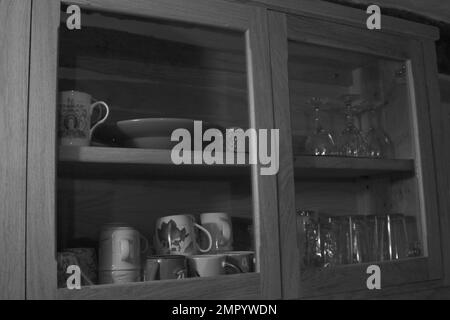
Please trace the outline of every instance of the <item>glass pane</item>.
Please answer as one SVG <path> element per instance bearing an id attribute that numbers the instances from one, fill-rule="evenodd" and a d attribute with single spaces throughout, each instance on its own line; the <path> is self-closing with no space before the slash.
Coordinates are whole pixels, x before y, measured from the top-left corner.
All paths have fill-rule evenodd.
<path id="1" fill-rule="evenodd" d="M 67 266 L 76 265 L 81 267 L 82 285 L 88 285 L 181 279 L 192 277 L 213 277 L 229 274 L 253 272 L 256 268 L 254 258 L 253 201 L 250 165 L 210 165 L 193 163 L 209 143 L 202 142 L 202 134 L 210 128 L 224 137 L 218 144 L 223 151 L 235 152 L 235 146 L 226 142 L 226 128 L 249 129 L 249 118 L 245 34 L 195 25 L 86 10 L 82 10 L 82 29 L 73 31 L 66 28 L 66 9 L 62 7 L 59 46 L 59 99 L 58 108 L 59 118 L 58 209 L 58 286 L 67 287 Z M 193 140 L 181 155 L 185 156 L 183 165 L 177 166 L 171 150 L 181 141 L 171 141 L 172 133 L 181 128 Z"/>
<path id="2" fill-rule="evenodd" d="M 303 270 L 332 267 L 343 265 L 403 259 L 425 255 L 426 246 L 422 236 L 422 214 L 419 199 L 418 181 L 414 170 L 415 154 L 406 62 L 393 60 L 332 48 L 295 42 L 289 42 L 289 74 L 293 147 L 295 158 L 295 178 L 296 204 L 298 219 L 298 240 L 302 258 Z"/>

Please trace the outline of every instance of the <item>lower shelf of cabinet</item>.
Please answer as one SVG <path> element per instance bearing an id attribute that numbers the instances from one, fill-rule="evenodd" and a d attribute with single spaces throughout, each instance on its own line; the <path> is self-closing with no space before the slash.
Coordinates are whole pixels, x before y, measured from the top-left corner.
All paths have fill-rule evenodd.
<path id="1" fill-rule="evenodd" d="M 419 258 L 412 258 L 403 260 L 349 265 L 335 267 L 331 268 L 315 269 L 308 270 L 302 273 L 300 286 L 302 297 L 319 297 L 334 294 L 366 291 L 370 291 L 367 286 L 367 281 L 371 274 L 367 274 L 367 268 L 372 265 L 376 265 L 380 267 L 381 283 L 382 289 L 390 287 L 427 281 L 436 279 L 431 279 L 429 273 L 429 262 L 427 258 L 423 257 Z"/>
<path id="2" fill-rule="evenodd" d="M 107 299 L 134 300 L 216 300 L 239 299 L 261 299 L 261 282 L 260 274 L 256 273 L 248 273 L 250 274 L 229 275 L 210 278 L 196 278 L 180 280 L 175 280 L 133 283 L 120 285 L 103 285 L 84 287 L 80 290 L 57 289 L 57 298 L 61 300 L 103 300 Z"/>

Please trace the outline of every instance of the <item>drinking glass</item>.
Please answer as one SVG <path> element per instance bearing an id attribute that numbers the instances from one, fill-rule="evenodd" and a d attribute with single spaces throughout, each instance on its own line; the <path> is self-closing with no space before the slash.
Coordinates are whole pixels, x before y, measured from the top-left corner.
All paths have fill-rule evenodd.
<path id="1" fill-rule="evenodd" d="M 392 158 L 394 154 L 393 149 L 393 145 L 391 140 L 387 134 L 381 127 L 379 119 L 376 108 L 372 107 L 370 110 L 369 118 L 370 126 L 366 136 L 367 144 L 368 147 L 367 152 L 369 157 L 378 158 Z"/>
<path id="2" fill-rule="evenodd" d="M 313 267 L 319 267 L 323 265 L 323 261 L 322 257 L 320 237 L 320 229 L 315 216 L 315 212 L 311 211 L 301 210 L 297 212 L 297 220 L 298 242 L 299 247 L 302 258 L 302 265 L 304 268 Z"/>
<path id="3" fill-rule="evenodd" d="M 320 217 L 320 229 L 321 249 L 323 260 L 323 266 L 326 267 L 341 265 L 349 263 L 349 252 L 346 243 L 345 220 L 341 217 Z"/>
<path id="4" fill-rule="evenodd" d="M 367 226 L 368 248 L 368 262 L 383 261 L 390 260 L 389 251 L 389 239 L 387 229 L 387 217 L 384 215 L 369 215 L 367 218 Z"/>
<path id="5" fill-rule="evenodd" d="M 334 154 L 335 150 L 335 143 L 333 138 L 331 134 L 326 130 L 323 127 L 320 120 L 320 109 L 323 103 L 320 98 L 312 98 L 309 102 L 314 109 L 314 130 L 313 134 L 308 137 L 305 146 L 306 152 L 311 155 L 320 156 L 330 155 Z"/>
<path id="6" fill-rule="evenodd" d="M 348 259 L 348 263 L 354 264 L 367 262 L 369 259 L 368 241 L 367 234 L 367 228 L 366 221 L 364 216 L 355 216 L 351 216 L 345 217 L 345 222 L 347 230 L 346 233 L 346 238 Z"/>
<path id="7" fill-rule="evenodd" d="M 396 260 L 403 259 L 408 257 L 409 247 L 409 243 L 407 231 L 406 222 L 404 215 L 400 214 L 388 214 L 387 217 L 387 228 L 389 240 L 389 256 L 390 260 Z"/>
<path id="8" fill-rule="evenodd" d="M 353 104 L 352 106 L 353 101 L 357 99 L 358 95 L 346 95 L 343 97 L 345 104 L 345 109 L 346 125 L 339 138 L 338 142 L 339 154 L 343 156 L 356 157 L 362 157 L 367 156 L 367 144 L 364 137 L 359 129 L 354 125 Z"/>
<path id="9" fill-rule="evenodd" d="M 408 241 L 408 252 L 407 256 L 410 257 L 418 257 L 422 255 L 421 243 L 419 238 L 418 227 L 416 217 L 412 216 L 405 216 L 406 229 Z"/>

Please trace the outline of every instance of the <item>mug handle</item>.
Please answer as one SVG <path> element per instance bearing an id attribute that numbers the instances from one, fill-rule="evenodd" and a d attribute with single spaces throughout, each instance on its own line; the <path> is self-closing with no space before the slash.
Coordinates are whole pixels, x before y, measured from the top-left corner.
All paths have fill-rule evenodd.
<path id="1" fill-rule="evenodd" d="M 238 273 L 243 273 L 241 269 L 237 266 L 233 264 L 226 261 L 224 261 L 223 264 L 224 269 L 226 267 L 228 267 L 233 269 Z"/>
<path id="2" fill-rule="evenodd" d="M 100 112 L 100 118 L 96 123 L 90 130 L 90 138 L 92 138 L 92 135 L 94 131 L 98 126 L 106 121 L 109 116 L 110 112 L 108 105 L 104 102 L 103 101 L 100 101 L 93 103 L 90 108 L 91 110 L 90 109 L 91 114 L 97 106 L 102 106 L 105 108 L 106 112 L 105 116 L 101 117 L 101 109 Z"/>
<path id="3" fill-rule="evenodd" d="M 200 225 L 196 223 L 193 225 L 202 231 L 207 235 L 209 243 L 209 245 L 207 249 L 202 249 L 199 247 L 200 252 L 205 253 L 209 252 L 211 250 L 212 246 L 212 238 L 210 232 L 206 229 Z"/>
<path id="4" fill-rule="evenodd" d="M 144 249 L 141 249 L 141 253 L 145 253 L 148 249 L 149 247 L 149 243 L 147 239 L 148 238 L 146 238 L 141 234 L 139 233 L 140 238 L 144 244 L 145 244 Z"/>

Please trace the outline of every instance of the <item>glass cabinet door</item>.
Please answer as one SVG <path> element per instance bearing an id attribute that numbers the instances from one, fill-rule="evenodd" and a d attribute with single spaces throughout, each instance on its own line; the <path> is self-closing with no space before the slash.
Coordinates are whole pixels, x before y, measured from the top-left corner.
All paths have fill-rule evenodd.
<path id="1" fill-rule="evenodd" d="M 31 126 L 41 120 L 44 127 L 38 134 L 41 147 L 56 150 L 56 162 L 43 169 L 30 184 L 37 199 L 46 197 L 50 204 L 46 213 L 29 202 L 33 214 L 30 223 L 35 235 L 30 241 L 29 250 L 41 250 L 41 261 L 47 264 L 45 290 L 30 290 L 36 296 L 55 291 L 62 298 L 139 298 L 169 299 L 176 298 L 237 298 L 280 297 L 276 187 L 276 176 L 261 176 L 259 164 L 247 161 L 254 142 L 247 136 L 241 142 L 235 132 L 274 127 L 272 119 L 258 114 L 271 114 L 269 68 L 266 55 L 268 44 L 259 36 L 265 26 L 260 10 L 223 1 L 130 1 L 124 2 L 96 1 L 81 7 L 81 30 L 68 28 L 68 21 L 74 13 L 67 9 L 72 3 L 34 4 L 34 45 L 32 49 L 32 86 L 43 89 L 32 109 L 52 100 L 58 102 L 44 107 L 49 119 L 31 115 Z M 40 154 L 37 141 L 32 158 L 37 164 L 52 160 L 52 153 Z M 54 75 L 55 82 L 44 88 L 38 78 L 39 72 Z M 44 32 L 50 33 L 51 48 L 45 48 L 38 43 Z M 38 184 L 55 178 L 55 188 L 39 190 Z M 74 288 L 77 283 L 73 266 L 80 270 L 81 289 Z M 43 284 L 35 278 L 27 284 L 33 288 Z M 49 25 L 45 31 L 38 27 L 46 18 Z M 215 12 L 222 12 L 221 17 L 212 17 Z"/>
<path id="2" fill-rule="evenodd" d="M 298 283 L 288 285 L 287 295 L 314 296 L 370 289 L 367 280 L 373 271 L 367 271 L 370 265 L 380 266 L 382 288 L 438 278 L 441 274 L 435 183 L 425 87 L 422 82 L 423 72 L 421 47 L 414 42 L 381 33 L 303 18 L 271 13 L 271 43 L 274 90 L 277 126 L 288 128 L 281 131 L 281 140 L 280 153 L 291 155 L 281 167 L 279 186 L 285 190 L 284 199 L 280 199 L 280 225 L 290 229 L 281 238 L 283 274 L 294 274 Z"/>

